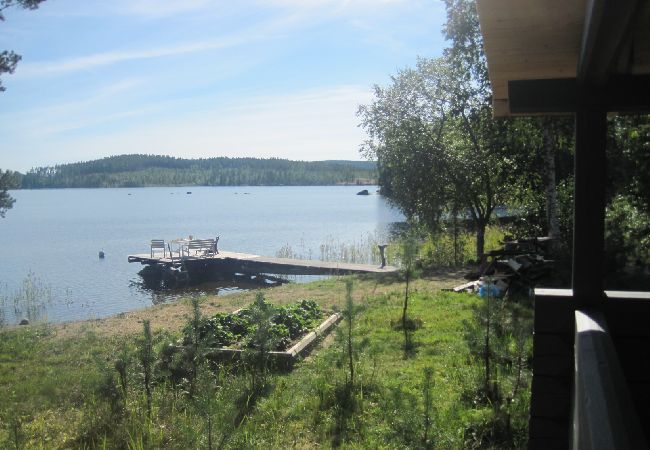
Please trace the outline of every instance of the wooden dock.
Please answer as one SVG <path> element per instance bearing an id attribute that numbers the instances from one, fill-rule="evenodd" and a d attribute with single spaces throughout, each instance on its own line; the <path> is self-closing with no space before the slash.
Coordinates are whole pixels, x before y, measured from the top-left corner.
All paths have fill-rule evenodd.
<path id="1" fill-rule="evenodd" d="M 397 268 L 393 266 L 388 266 L 381 268 L 377 265 L 322 261 L 281 258 L 242 253 L 224 251 L 220 250 L 218 254 L 203 256 L 163 257 L 159 255 L 142 254 L 128 255 L 129 263 L 136 262 L 153 267 L 170 268 L 184 266 L 191 272 L 193 267 L 202 267 L 203 271 L 208 270 L 250 274 L 261 273 L 296 275 L 313 275 L 377 274 L 388 274 L 398 272 Z"/>

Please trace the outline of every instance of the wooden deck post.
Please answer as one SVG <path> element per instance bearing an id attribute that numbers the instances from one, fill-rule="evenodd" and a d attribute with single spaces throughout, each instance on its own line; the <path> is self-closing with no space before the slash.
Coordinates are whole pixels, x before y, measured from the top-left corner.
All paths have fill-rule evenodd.
<path id="1" fill-rule="evenodd" d="M 604 234 L 607 120 L 605 111 L 594 107 L 582 107 L 575 114 L 575 167 L 573 254 L 572 286 L 575 300 L 580 307 L 598 307 L 604 297 L 604 285 L 603 281 L 604 271 Z"/>
<path id="2" fill-rule="evenodd" d="M 647 449 L 647 443 L 618 358 L 604 315 L 600 312 L 577 310 L 575 314 L 575 372 L 572 431 L 572 448 L 577 450 L 586 449 Z"/>

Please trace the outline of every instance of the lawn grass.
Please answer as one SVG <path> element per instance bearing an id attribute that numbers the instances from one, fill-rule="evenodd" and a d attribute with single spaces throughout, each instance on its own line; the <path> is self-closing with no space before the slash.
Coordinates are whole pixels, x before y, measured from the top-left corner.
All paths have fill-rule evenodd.
<path id="1" fill-rule="evenodd" d="M 471 409 L 461 404 L 461 396 L 466 389 L 472 389 L 480 371 L 473 359 L 465 339 L 465 321 L 471 321 L 478 298 L 467 294 L 416 292 L 411 298 L 410 317 L 422 320 L 422 327 L 414 332 L 415 353 L 405 357 L 402 333 L 393 327 L 400 320 L 403 292 L 393 291 L 368 300 L 358 318 L 357 328 L 353 331 L 357 338 L 360 393 L 356 409 L 343 425 L 335 398 L 337 388 L 345 384 L 345 368 L 341 361 L 342 347 L 335 342 L 307 361 L 291 374 L 279 377 L 273 394 L 261 401 L 256 412 L 242 428 L 234 447 L 259 448 L 269 445 L 276 448 L 326 446 L 340 445 L 351 448 L 422 448 L 424 405 L 423 383 L 425 368 L 433 368 L 433 408 L 430 441 L 432 448 L 464 448 L 466 443 L 465 430 L 475 415 L 490 414 L 490 408 Z"/>
<path id="2" fill-rule="evenodd" d="M 209 448 L 210 440 L 213 448 L 331 448 L 477 448 L 497 446 L 485 437 L 485 429 L 493 425 L 494 408 L 488 404 L 467 402 L 480 380 L 482 368 L 465 337 L 481 299 L 473 295 L 441 292 L 439 288 L 459 283 L 456 272 L 439 272 L 413 281 L 408 317 L 421 320 L 421 327 L 413 332 L 414 351 L 405 354 L 403 332 L 394 328 L 400 320 L 405 285 L 397 278 L 354 277 L 353 300 L 358 310 L 352 328 L 356 374 L 353 388 L 347 391 L 344 336 L 345 322 L 290 373 L 270 374 L 262 391 L 251 391 L 251 374 L 222 367 L 214 371 L 203 365 L 196 381 L 199 394 L 188 399 L 184 385 L 172 386 L 159 376 L 152 393 L 152 416 L 148 418 L 138 359 L 142 326 L 137 320 L 152 320 L 155 352 L 177 339 L 192 310 L 186 302 L 122 315 L 122 327 L 118 318 L 62 326 L 42 325 L 9 330 L 0 334 L 0 395 L 4 400 L 0 405 L 0 448 L 79 448 Z M 307 284 L 284 286 L 263 291 L 267 300 L 278 305 L 311 298 L 327 309 L 345 310 L 345 278 L 334 278 Z M 204 315 L 236 309 L 253 301 L 255 291 L 224 297 L 203 297 L 201 304 Z M 424 443 L 424 384 L 426 368 L 432 368 L 430 430 Z M 127 368 L 127 389 L 123 392 L 114 362 L 122 360 Z M 512 420 L 521 436 L 522 421 Z M 515 438 L 510 446 L 525 445 Z"/>

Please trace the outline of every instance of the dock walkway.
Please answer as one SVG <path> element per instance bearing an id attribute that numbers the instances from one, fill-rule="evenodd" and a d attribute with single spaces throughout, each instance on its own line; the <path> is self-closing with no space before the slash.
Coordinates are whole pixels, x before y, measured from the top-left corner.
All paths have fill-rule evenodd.
<path id="1" fill-rule="evenodd" d="M 182 262 L 189 265 L 196 264 L 213 265 L 216 270 L 223 269 L 248 273 L 269 273 L 299 275 L 322 275 L 363 273 L 386 274 L 394 273 L 399 270 L 393 266 L 386 266 L 382 269 L 377 265 L 295 259 L 273 257 L 226 251 L 220 251 L 215 255 L 201 256 L 165 257 L 153 257 L 149 254 L 138 254 L 128 256 L 128 262 L 138 262 L 144 265 L 157 266 L 174 266 Z"/>

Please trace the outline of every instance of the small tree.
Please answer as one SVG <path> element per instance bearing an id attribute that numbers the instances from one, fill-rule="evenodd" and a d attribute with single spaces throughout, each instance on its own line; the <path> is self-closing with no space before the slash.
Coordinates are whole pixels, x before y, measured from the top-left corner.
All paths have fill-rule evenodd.
<path id="1" fill-rule="evenodd" d="M 415 262 L 418 251 L 418 244 L 412 233 L 410 233 L 402 240 L 402 269 L 405 280 L 405 290 L 401 321 L 404 337 L 404 349 L 406 354 L 411 351 L 413 346 L 410 333 L 414 323 L 408 321 L 409 289 L 410 282 L 415 273 Z"/>
<path id="2" fill-rule="evenodd" d="M 223 384 L 222 373 L 205 370 L 200 372 L 195 382 L 197 386 L 196 394 L 192 399 L 193 405 L 197 412 L 204 420 L 205 429 L 207 437 L 207 449 L 211 450 L 216 447 L 215 442 L 220 432 L 226 430 L 215 430 L 215 416 L 224 405 L 221 404 L 223 393 Z M 227 438 L 224 433 L 221 438 Z M 217 447 L 222 449 L 222 446 Z"/>
<path id="3" fill-rule="evenodd" d="M 199 301 L 197 297 L 193 297 L 191 301 L 192 311 L 190 322 L 191 334 L 190 363 L 191 365 L 189 375 L 189 396 L 193 397 L 195 393 L 195 384 L 198 374 L 201 356 L 200 348 L 201 346 L 201 329 L 200 331 L 202 317 L 201 314 Z"/>
<path id="4" fill-rule="evenodd" d="M 495 313 L 494 308 L 493 287 L 491 278 L 487 278 L 485 289 L 485 298 L 484 309 L 481 311 L 483 316 L 482 319 L 485 327 L 484 334 L 484 341 L 482 354 L 484 365 L 484 387 L 485 393 L 492 401 L 495 394 L 495 389 L 492 384 L 493 380 L 492 374 L 494 369 L 492 362 L 493 352 L 493 344 L 490 339 L 494 333 L 494 317 Z"/>
<path id="5" fill-rule="evenodd" d="M 432 378 L 433 370 L 430 366 L 424 369 L 423 392 L 424 414 L 423 418 L 424 424 L 423 444 L 426 449 L 433 448 L 433 444 L 431 441 L 429 433 L 431 426 L 433 412 L 433 403 L 431 393 L 434 383 Z"/>
<path id="6" fill-rule="evenodd" d="M 115 370 L 118 372 L 118 377 L 123 399 L 127 399 L 128 385 L 128 377 L 127 375 L 128 363 L 127 359 L 123 357 L 119 357 L 119 358 L 115 360 L 114 365 Z"/>
<path id="7" fill-rule="evenodd" d="M 143 386 L 145 390 L 147 405 L 147 409 L 148 417 L 151 418 L 152 402 L 151 384 L 152 378 L 152 371 L 154 359 L 153 350 L 151 329 L 149 320 L 143 320 L 143 338 L 141 342 L 140 353 L 140 361 L 142 366 Z"/>
<path id="8" fill-rule="evenodd" d="M 273 330 L 272 319 L 275 313 L 275 308 L 270 304 L 265 301 L 263 292 L 258 292 L 251 312 L 251 324 L 254 330 L 248 342 L 250 349 L 244 355 L 251 371 L 251 388 L 254 394 L 261 392 L 267 386 L 267 380 L 269 357 L 269 353 L 277 344 Z"/>
<path id="9" fill-rule="evenodd" d="M 509 325 L 503 317 L 497 317 L 502 309 L 493 295 L 490 279 L 485 286 L 481 288 L 482 302 L 474 308 L 474 319 L 467 324 L 466 336 L 473 355 L 481 361 L 482 371 L 480 385 L 475 393 L 481 402 L 488 401 L 494 404 L 499 395 L 496 377 L 498 369 L 498 361 L 495 361 L 497 352 L 502 343 L 502 337 L 507 333 L 506 329 Z"/>
<path id="10" fill-rule="evenodd" d="M 346 334 L 346 350 L 349 374 L 348 384 L 349 382 L 350 391 L 354 385 L 354 377 L 355 373 L 354 366 L 353 341 L 353 322 L 355 314 L 355 309 L 352 295 L 353 281 L 349 278 L 346 282 L 346 307 L 343 313 L 347 325 Z"/>
<path id="11" fill-rule="evenodd" d="M 337 447 L 341 445 L 342 441 L 346 439 L 350 421 L 358 407 L 358 398 L 356 394 L 356 387 L 357 371 L 355 365 L 356 352 L 355 352 L 354 329 L 356 310 L 352 294 L 353 288 L 353 282 L 350 278 L 345 281 L 346 291 L 344 308 L 342 312 L 344 323 L 342 327 L 337 330 L 337 336 L 338 342 L 342 344 L 342 350 L 340 358 L 337 362 L 337 366 L 342 368 L 345 373 L 345 378 L 343 382 L 337 382 L 334 389 L 335 420 L 332 446 Z"/>

